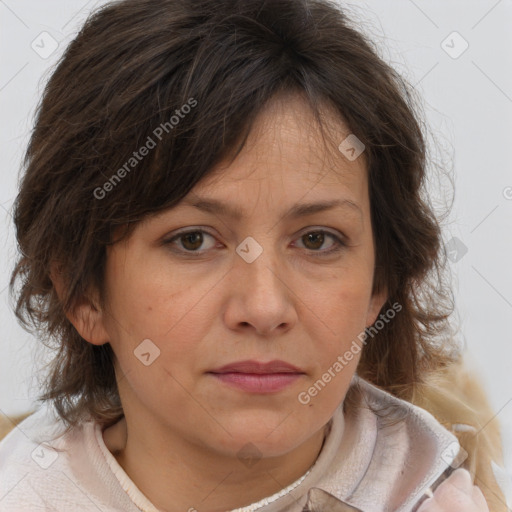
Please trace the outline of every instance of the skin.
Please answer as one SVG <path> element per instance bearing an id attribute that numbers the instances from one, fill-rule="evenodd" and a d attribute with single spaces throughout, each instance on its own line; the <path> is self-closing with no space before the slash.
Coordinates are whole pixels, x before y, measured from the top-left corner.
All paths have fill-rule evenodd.
<path id="1" fill-rule="evenodd" d="M 435 490 L 432 498 L 427 499 L 419 508 L 417 512 L 490 512 L 481 490 L 477 486 L 473 485 L 470 474 L 466 469 L 459 468 Z"/>
<path id="2" fill-rule="evenodd" d="M 261 114 L 242 152 L 231 165 L 221 163 L 185 199 L 214 198 L 242 209 L 244 214 L 235 218 L 204 212 L 183 204 L 142 221 L 128 240 L 109 247 L 105 272 L 105 310 L 94 293 L 68 316 L 85 340 L 96 345 L 110 342 L 116 356 L 116 372 L 125 418 L 104 431 L 104 441 L 123 469 L 157 508 L 168 511 L 198 510 L 223 511 L 247 505 L 272 494 L 295 481 L 311 467 L 321 450 L 326 424 L 343 401 L 360 357 L 360 352 L 305 406 L 296 397 L 310 387 L 378 316 L 386 295 L 371 295 L 375 259 L 364 154 L 350 162 L 336 147 L 350 133 L 340 119 L 327 110 L 323 112 L 335 145 L 327 153 L 308 107 L 299 96 L 275 98 Z M 205 372 L 245 358 L 265 362 L 278 358 L 301 368 L 304 373 L 294 384 L 274 394 L 251 394 L 228 386 Z M 295 203 L 346 198 L 358 206 L 344 206 L 294 219 L 284 216 Z M 160 349 L 160 355 L 147 367 L 133 354 L 143 339 L 149 339 Z M 252 263 L 248 263 L 234 250 L 250 235 L 264 250 Z M 338 252 L 321 257 L 337 243 L 326 234 L 323 243 L 304 236 L 321 228 L 338 236 L 346 245 Z M 206 229 L 202 244 L 187 237 L 165 244 L 181 227 Z M 249 466 L 241 462 L 237 453 L 249 442 L 256 447 L 262 457 Z"/>

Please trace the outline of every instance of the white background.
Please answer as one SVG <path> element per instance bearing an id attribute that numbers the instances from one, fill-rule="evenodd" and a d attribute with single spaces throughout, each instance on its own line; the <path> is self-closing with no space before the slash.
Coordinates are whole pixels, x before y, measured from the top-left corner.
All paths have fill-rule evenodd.
<path id="1" fill-rule="evenodd" d="M 379 45 L 382 56 L 412 83 L 424 99 L 424 108 L 431 131 L 444 153 L 431 149 L 455 175 L 455 201 L 449 223 L 445 226 L 444 241 L 457 237 L 468 250 L 459 260 L 452 262 L 461 339 L 466 345 L 477 375 L 481 377 L 502 428 L 508 470 L 512 467 L 512 341 L 509 324 L 512 319 L 512 177 L 510 152 L 512 140 L 512 0 L 478 0 L 374 0 L 347 5 L 362 29 Z M 1 64 L 0 87 L 1 122 L 0 133 L 0 249 L 0 412 L 13 415 L 30 409 L 38 392 L 35 374 L 34 347 L 38 342 L 18 326 L 8 302 L 7 286 L 15 255 L 14 233 L 10 211 L 16 192 L 21 159 L 32 124 L 35 107 L 54 64 L 89 12 L 103 2 L 79 0 L 0 0 L 0 52 Z M 48 32 L 60 45 L 48 58 L 43 58 L 30 47 L 33 41 L 41 46 L 41 32 Z M 449 192 L 435 189 L 435 181 L 431 192 L 437 197 L 449 197 Z M 451 47 L 452 57 L 440 46 L 444 40 Z M 459 56 L 465 42 L 470 46 Z M 45 48 L 50 48 L 47 37 Z"/>

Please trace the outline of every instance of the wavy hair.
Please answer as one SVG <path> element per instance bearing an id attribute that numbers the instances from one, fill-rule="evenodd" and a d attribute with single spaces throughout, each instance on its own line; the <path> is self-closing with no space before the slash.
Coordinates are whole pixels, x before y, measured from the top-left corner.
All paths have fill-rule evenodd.
<path id="1" fill-rule="evenodd" d="M 388 298 L 383 310 L 398 301 L 403 310 L 365 346 L 357 371 L 361 377 L 401 398 L 411 400 L 430 372 L 445 369 L 456 359 L 457 349 L 448 321 L 454 306 L 450 288 L 444 281 L 446 258 L 442 249 L 441 228 L 426 193 L 428 152 L 415 89 L 379 56 L 379 49 L 355 27 L 338 4 L 329 0 L 125 0 L 107 4 L 91 14 L 65 52 L 48 81 L 36 113 L 35 124 L 24 159 L 24 172 L 13 212 L 20 255 L 11 277 L 11 293 L 15 298 L 15 312 L 20 321 L 54 351 L 40 400 L 51 400 L 62 419 L 71 427 L 89 416 L 106 425 L 116 422 L 123 414 L 116 382 L 111 345 L 94 346 L 83 339 L 64 314 L 87 297 L 92 286 L 101 292 L 107 246 L 129 236 L 135 226 L 146 217 L 175 205 L 224 158 L 238 156 L 259 113 L 276 94 L 302 93 L 322 127 L 321 108 L 327 104 L 365 145 L 371 214 L 376 251 L 374 293 L 387 288 Z M 136 149 L 155 136 L 155 128 L 168 126 L 158 132 L 163 140 L 130 173 L 121 171 Z M 49 275 L 56 261 L 66 282 L 65 296 L 60 301 Z M 124 231 L 117 241 L 112 234 L 124 225 Z M 192 99 L 197 104 L 181 116 Z M 171 130 L 172 117 L 181 117 Z M 123 181 L 112 180 L 116 171 Z"/>

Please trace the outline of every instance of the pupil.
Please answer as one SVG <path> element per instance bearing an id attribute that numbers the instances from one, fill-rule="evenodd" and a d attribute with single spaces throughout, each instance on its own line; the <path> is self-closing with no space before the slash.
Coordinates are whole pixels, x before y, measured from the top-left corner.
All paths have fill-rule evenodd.
<path id="1" fill-rule="evenodd" d="M 202 240 L 202 234 L 198 232 L 188 233 L 189 234 L 184 235 L 184 245 L 189 249 L 196 249 L 201 246 Z M 308 243 L 312 242 L 314 248 L 321 247 L 324 239 L 323 233 L 316 232 L 305 235 L 308 241 Z"/>
<path id="2" fill-rule="evenodd" d="M 185 246 L 187 246 L 187 242 L 192 239 L 192 246 L 194 247 L 186 247 L 189 249 L 196 249 L 201 245 L 202 241 L 202 237 L 201 233 L 197 232 L 193 232 L 195 233 L 189 233 L 185 235 L 184 234 L 185 243 L 186 241 Z M 198 239 L 194 242 L 194 237 L 198 237 Z"/>
<path id="3" fill-rule="evenodd" d="M 314 243 L 315 248 L 321 247 L 323 240 L 324 235 L 321 233 L 315 233 L 311 234 L 307 234 L 308 240 L 313 240 L 313 245 Z M 320 242 L 319 244 L 315 244 L 315 239 Z"/>

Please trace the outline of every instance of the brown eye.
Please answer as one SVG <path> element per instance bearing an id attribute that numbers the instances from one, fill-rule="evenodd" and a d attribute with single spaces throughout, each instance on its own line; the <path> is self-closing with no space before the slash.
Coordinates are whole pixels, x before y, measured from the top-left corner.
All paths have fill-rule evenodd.
<path id="1" fill-rule="evenodd" d="M 331 254 L 343 249 L 346 245 L 341 238 L 332 233 L 322 230 L 317 230 L 313 231 L 310 231 L 302 235 L 300 238 L 306 249 L 318 253 L 317 256 L 322 256 Z M 320 250 L 325 241 L 330 238 L 335 242 L 330 245 L 331 248 L 324 250 Z"/>
<path id="2" fill-rule="evenodd" d="M 184 248 L 188 250 L 192 250 L 193 251 L 197 249 L 202 245 L 203 241 L 203 237 L 201 232 L 197 231 L 195 232 L 191 232 L 180 235 L 180 239 Z"/>
<path id="3" fill-rule="evenodd" d="M 215 246 L 215 237 L 204 230 L 198 229 L 180 232 L 162 243 L 171 247 L 172 251 L 179 254 L 199 256 L 202 255 Z M 314 253 L 320 257 L 329 255 L 339 251 L 347 246 L 342 239 L 333 233 L 322 230 L 308 231 L 300 237 L 304 249 Z M 333 241 L 326 250 L 321 249 L 329 238 Z M 208 237 L 214 241 L 209 246 L 205 247 Z"/>
<path id="4" fill-rule="evenodd" d="M 305 235 L 304 234 L 302 238 L 306 245 L 308 249 L 320 249 L 323 244 L 325 237 L 323 232 L 313 232 Z M 307 244 L 312 244 L 310 245 Z"/>
<path id="5" fill-rule="evenodd" d="M 163 242 L 166 245 L 170 246 L 174 252 L 181 253 L 196 254 L 198 255 L 213 247 L 215 244 L 213 235 L 210 234 L 203 230 L 195 229 L 179 233 L 170 239 Z M 208 238 L 213 240 L 208 247 L 202 247 L 205 245 Z"/>

